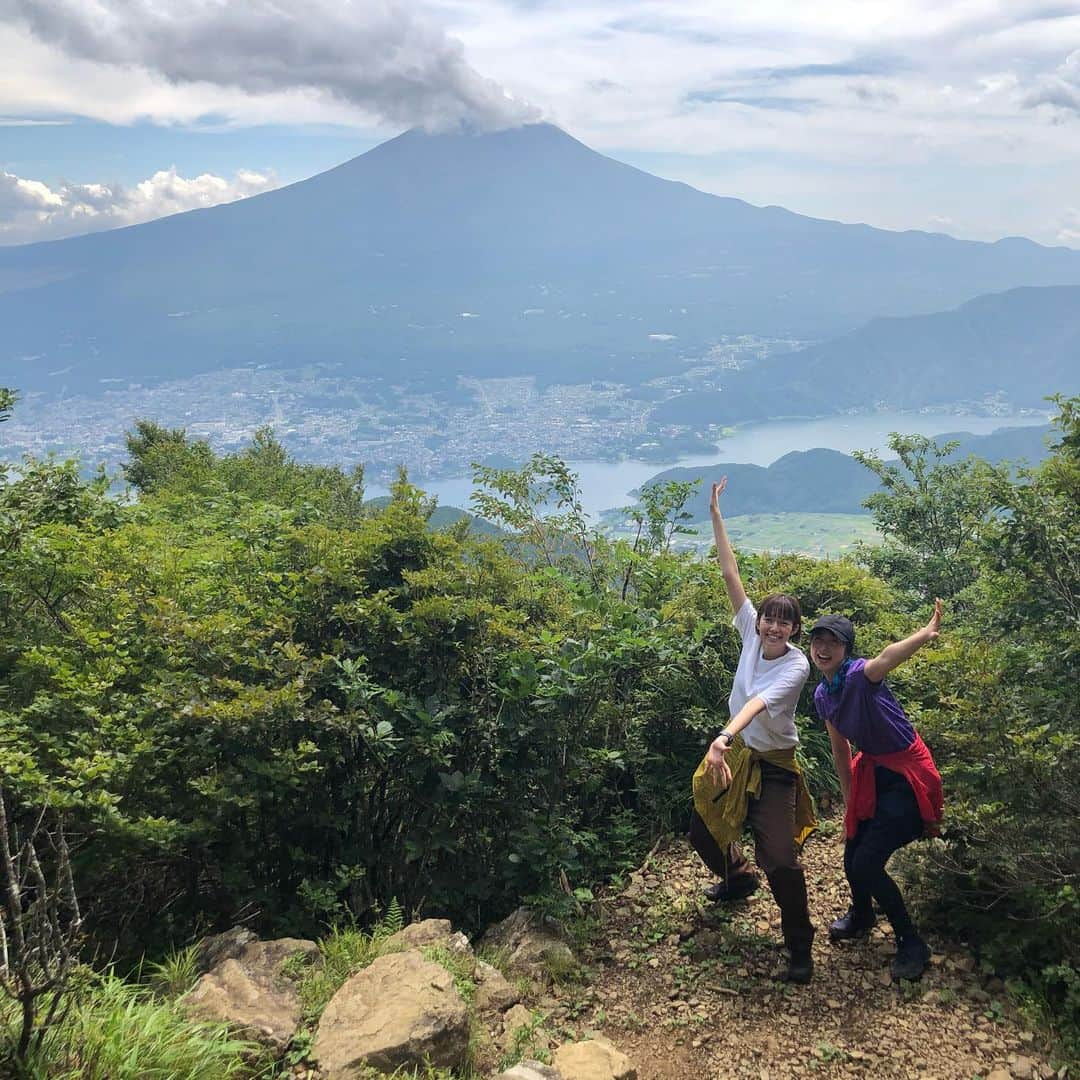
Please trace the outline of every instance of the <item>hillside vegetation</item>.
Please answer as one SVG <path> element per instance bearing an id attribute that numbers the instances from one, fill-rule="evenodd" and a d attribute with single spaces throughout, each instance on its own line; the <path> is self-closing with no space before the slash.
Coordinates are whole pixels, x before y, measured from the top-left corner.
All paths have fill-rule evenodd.
<path id="1" fill-rule="evenodd" d="M 64 822 L 91 955 L 136 958 L 244 917 L 265 931 L 307 933 L 345 918 L 368 923 L 395 898 L 406 911 L 437 911 L 474 930 L 525 901 L 558 913 L 611 873 L 637 864 L 658 832 L 684 827 L 689 777 L 721 719 L 739 648 L 715 565 L 669 549 L 691 487 L 655 487 L 639 511 L 634 540 L 610 541 L 588 529 L 566 466 L 541 457 L 519 472 L 480 468 L 477 511 L 508 534 L 480 537 L 465 522 L 438 532 L 428 527 L 434 504 L 402 478 L 385 506 L 364 503 L 361 475 L 294 463 L 265 431 L 242 453 L 217 457 L 206 444 L 146 422 L 128 436 L 130 502 L 109 497 L 107 477 L 84 480 L 74 462 L 30 461 L 0 485 L 0 782 L 12 830 L 25 830 L 45 807 Z M 1080 399 L 1059 401 L 1052 454 L 1037 468 L 1022 472 L 948 457 L 925 438 L 894 439 L 895 464 L 864 458 L 883 486 L 870 505 L 885 542 L 856 561 L 823 562 L 792 555 L 743 558 L 750 595 L 783 588 L 800 596 L 807 618 L 837 610 L 855 619 L 861 652 L 870 653 L 924 620 L 932 596 L 947 598 L 943 640 L 896 672 L 895 685 L 942 766 L 949 805 L 944 842 L 921 850 L 923 903 L 1005 977 L 1022 978 L 1067 1034 L 1080 1017 L 1080 907 L 1075 823 L 1080 805 L 1075 679 L 1080 608 Z M 805 763 L 819 792 L 831 782 L 826 738 L 809 718 L 810 685 L 803 703 Z"/>
<path id="2" fill-rule="evenodd" d="M 726 474 L 732 483 L 729 512 L 732 516 L 765 513 L 866 514 L 868 497 L 881 489 L 880 479 L 863 465 L 857 456 L 822 447 L 809 450 L 789 452 L 768 466 L 718 461 L 716 465 L 672 468 L 660 472 L 642 484 L 642 488 L 673 482 L 699 484 L 685 505 L 694 520 L 708 522 L 708 487 L 712 480 Z M 975 436 L 965 432 L 942 434 L 936 441 L 949 449 L 943 460 L 955 463 L 973 455 L 992 464 L 1006 460 L 1036 464 L 1047 455 L 1048 426 L 1001 428 L 987 435 Z M 792 545 L 780 543 L 777 548 L 789 549 Z M 687 402 L 700 395 L 686 395 Z"/>
<path id="3" fill-rule="evenodd" d="M 1080 361 L 1080 288 L 1073 286 L 1016 289 L 977 297 L 953 310 L 900 317 L 875 318 L 851 333 L 794 352 L 770 357 L 726 374 L 721 389 L 670 398 L 652 410 L 651 419 L 658 424 L 694 425 L 743 423 L 771 418 L 782 399 L 794 415 L 823 415 L 883 402 L 895 409 L 938 407 L 997 399 L 1016 407 L 1041 407 L 1044 397 L 1057 388 L 1075 392 Z"/>

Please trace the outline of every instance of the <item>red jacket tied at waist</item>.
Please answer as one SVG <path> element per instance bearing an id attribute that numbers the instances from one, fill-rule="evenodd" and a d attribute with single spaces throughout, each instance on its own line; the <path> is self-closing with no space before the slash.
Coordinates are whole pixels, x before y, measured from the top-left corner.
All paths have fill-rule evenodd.
<path id="1" fill-rule="evenodd" d="M 879 765 L 904 776 L 914 791 L 927 836 L 938 836 L 943 813 L 943 797 L 942 782 L 929 750 L 917 732 L 914 740 L 905 750 L 887 754 L 871 755 L 862 751 L 853 757 L 851 783 L 845 816 L 845 834 L 848 839 L 855 836 L 859 822 L 872 818 L 876 810 L 876 789 L 874 767 Z"/>

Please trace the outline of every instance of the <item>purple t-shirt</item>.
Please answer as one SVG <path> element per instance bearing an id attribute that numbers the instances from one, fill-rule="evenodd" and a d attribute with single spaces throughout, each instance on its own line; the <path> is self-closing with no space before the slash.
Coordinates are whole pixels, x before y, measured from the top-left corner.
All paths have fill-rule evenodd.
<path id="1" fill-rule="evenodd" d="M 860 658 L 852 661 L 847 671 L 843 688 L 837 694 L 829 694 L 824 684 L 820 682 L 814 693 L 814 702 L 819 718 L 827 721 L 859 749 L 873 755 L 894 753 L 906 749 L 915 740 L 915 730 L 884 681 L 873 684 L 864 674 L 865 660 Z"/>

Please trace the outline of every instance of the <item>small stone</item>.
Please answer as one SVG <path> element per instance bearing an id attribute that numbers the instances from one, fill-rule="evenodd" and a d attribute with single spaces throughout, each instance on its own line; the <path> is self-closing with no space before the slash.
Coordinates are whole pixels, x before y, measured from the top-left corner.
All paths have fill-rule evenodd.
<path id="1" fill-rule="evenodd" d="M 507 981 L 497 969 L 483 961 L 478 961 L 475 972 L 477 985 L 474 1001 L 477 1011 L 491 1010 L 502 1011 L 520 1001 L 520 995 L 516 988 Z"/>
<path id="2" fill-rule="evenodd" d="M 493 1080 L 561 1080 L 559 1073 L 550 1066 L 531 1060 L 521 1062 L 504 1072 L 498 1074 Z"/>
<path id="3" fill-rule="evenodd" d="M 557 1049 L 553 1057 L 553 1064 L 558 1073 L 566 1080 L 637 1080 L 637 1074 L 629 1059 L 606 1040 L 589 1040 L 584 1042 L 564 1044 Z"/>
<path id="4" fill-rule="evenodd" d="M 1017 1055 L 1014 1061 L 1010 1062 L 1010 1070 L 1015 1080 L 1031 1080 L 1036 1073 L 1034 1062 L 1028 1057 L 1021 1055 Z"/>
<path id="5" fill-rule="evenodd" d="M 522 1027 L 530 1025 L 534 1019 L 530 1010 L 523 1005 L 517 1004 L 506 1011 L 503 1017 L 503 1029 L 509 1034 Z"/>

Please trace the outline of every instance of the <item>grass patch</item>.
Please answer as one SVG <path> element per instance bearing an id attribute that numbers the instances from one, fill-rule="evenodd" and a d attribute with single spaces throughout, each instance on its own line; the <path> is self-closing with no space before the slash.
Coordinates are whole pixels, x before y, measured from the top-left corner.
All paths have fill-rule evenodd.
<path id="1" fill-rule="evenodd" d="M 147 964 L 145 970 L 149 984 L 155 993 L 168 1000 L 174 1000 L 180 998 L 194 986 L 199 977 L 196 946 L 193 945 L 183 949 L 170 951 L 163 960 Z"/>
<path id="2" fill-rule="evenodd" d="M 314 1024 L 331 998 L 350 976 L 369 965 L 380 956 L 401 950 L 389 941 L 390 935 L 376 930 L 370 934 L 353 928 L 334 927 L 328 936 L 318 942 L 323 963 L 314 965 L 300 964 L 293 973 L 300 975 L 299 996 L 305 1023 Z"/>
<path id="3" fill-rule="evenodd" d="M 222 1080 L 270 1075 L 271 1060 L 259 1045 L 236 1037 L 223 1024 L 191 1021 L 175 1002 L 160 999 L 141 987 L 111 974 L 93 978 L 86 987 L 73 991 L 76 998 L 64 1022 L 53 1027 L 22 1068 L 0 1052 L 0 1074 L 27 1080 L 203 1080 L 209 1077 Z M 9 1001 L 0 1013 L 0 1035 L 9 1047 L 15 1038 L 17 1019 Z"/>
<path id="4" fill-rule="evenodd" d="M 881 537 L 874 527 L 872 517 L 867 514 L 792 513 L 764 513 L 725 517 L 725 524 L 733 544 L 742 550 L 758 552 L 788 552 L 809 555 L 816 558 L 832 558 L 851 553 L 859 542 L 875 545 L 881 544 Z M 706 550 L 713 543 L 711 525 L 708 521 L 692 525 L 697 534 L 680 537 L 679 546 Z"/>
<path id="5" fill-rule="evenodd" d="M 513 1032 L 511 1042 L 498 1062 L 498 1070 L 505 1071 L 526 1058 L 550 1065 L 551 1057 L 548 1047 L 549 1036 L 543 1025 L 544 1016 L 540 1013 L 534 1012 L 529 1022 L 518 1027 Z"/>

